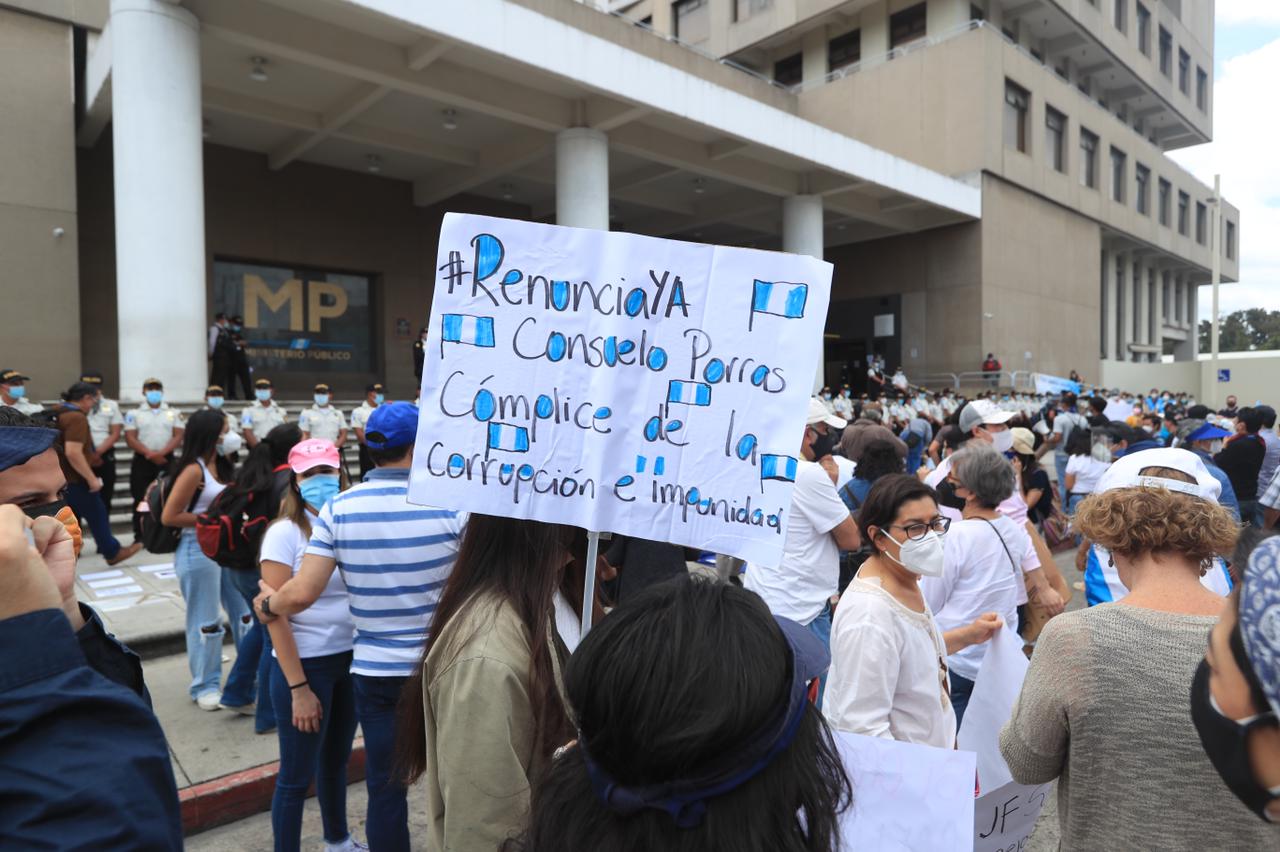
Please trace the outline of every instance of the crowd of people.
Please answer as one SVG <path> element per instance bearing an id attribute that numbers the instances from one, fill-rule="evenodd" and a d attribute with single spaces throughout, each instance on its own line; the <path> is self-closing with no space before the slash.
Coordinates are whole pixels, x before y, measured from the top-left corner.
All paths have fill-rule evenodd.
<path id="1" fill-rule="evenodd" d="M 387 401 L 376 384 L 350 422 L 369 468 L 351 481 L 340 456 L 349 425 L 323 385 L 297 423 L 286 422 L 264 378 L 238 424 L 222 410 L 222 386 L 210 386 L 205 408 L 184 420 L 165 405 L 161 382 L 148 380 L 143 405 L 124 416 L 87 372 L 53 414 L 0 406 L 0 505 L 0 541 L 0 633 L 33 653 L 5 655 L 0 674 L 0 766 L 24 766 L 23 774 L 0 773 L 0 836 L 26 849 L 60 835 L 79 848 L 181 848 L 175 781 L 135 655 L 112 640 L 73 589 L 82 517 L 102 555 L 117 562 L 131 555 L 102 524 L 102 453 L 91 418 L 105 412 L 135 451 L 141 538 L 167 530 L 186 607 L 191 701 L 254 716 L 257 731 L 276 730 L 281 757 L 271 818 L 276 849 L 298 849 L 304 798 L 314 782 L 328 850 L 364 848 L 348 827 L 346 769 L 357 724 L 365 737 L 368 849 L 409 849 L 409 809 L 426 814 L 430 850 L 836 850 L 840 815 L 859 796 L 834 746 L 837 731 L 952 749 L 987 648 L 999 630 L 1019 632 L 1032 667 L 998 745 L 1016 781 L 1057 782 L 1063 849 L 1273 847 L 1280 839 L 1280 540 L 1270 528 L 1280 513 L 1275 412 L 1264 405 L 1213 412 L 1180 394 L 932 394 L 890 377 L 880 399 L 825 392 L 809 400 L 779 565 L 717 561 L 717 572 L 690 573 L 678 547 L 628 538 L 589 563 L 582 529 L 409 504 L 406 491 L 419 418 L 413 403 Z M 1075 548 L 1089 608 L 1064 613 L 1071 592 L 1052 550 Z M 579 633 L 588 571 L 600 578 L 589 635 Z M 61 775 L 89 761 L 104 774 L 70 790 Z M 22 373 L 2 372 L 3 402 L 20 401 Z M 224 683 L 220 655 L 228 629 L 239 653 Z M 226 536 L 252 544 L 253 557 L 237 562 L 224 546 Z"/>

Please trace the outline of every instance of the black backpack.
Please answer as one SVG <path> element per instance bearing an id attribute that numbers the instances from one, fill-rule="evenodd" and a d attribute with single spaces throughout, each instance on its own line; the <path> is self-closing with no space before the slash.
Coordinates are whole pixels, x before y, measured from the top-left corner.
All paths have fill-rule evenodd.
<path id="1" fill-rule="evenodd" d="M 227 488 L 214 499 L 207 510 L 197 516 L 196 529 L 197 539 L 204 554 L 220 565 L 236 570 L 252 571 L 257 569 L 259 549 L 263 535 L 272 518 L 263 511 L 266 496 Z"/>
<path id="2" fill-rule="evenodd" d="M 182 529 L 164 525 L 162 521 L 164 506 L 169 496 L 175 476 L 167 471 L 160 473 L 147 489 L 143 499 L 136 508 L 140 515 L 140 540 L 147 551 L 156 554 L 166 554 L 176 552 Z M 203 489 L 203 478 L 190 502 L 193 507 Z"/>

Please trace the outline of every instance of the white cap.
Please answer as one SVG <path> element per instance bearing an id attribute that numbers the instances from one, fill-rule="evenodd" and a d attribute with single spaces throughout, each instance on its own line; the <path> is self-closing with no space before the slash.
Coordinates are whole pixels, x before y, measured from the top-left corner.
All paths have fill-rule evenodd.
<path id="1" fill-rule="evenodd" d="M 978 425 L 995 425 L 1005 423 L 1016 416 L 1016 412 L 999 408 L 994 402 L 984 399 L 970 401 L 961 411 L 958 424 L 962 432 L 967 435 Z"/>
<path id="2" fill-rule="evenodd" d="M 821 399 L 810 397 L 806 426 L 824 422 L 831 427 L 838 429 L 844 428 L 847 424 L 846 420 L 836 416 L 829 411 Z"/>
<path id="3" fill-rule="evenodd" d="M 1198 455 L 1187 450 L 1171 448 L 1156 448 L 1139 451 L 1123 456 L 1112 464 L 1100 479 L 1096 491 L 1101 492 L 1119 488 L 1138 487 L 1155 487 L 1184 493 L 1216 503 L 1221 493 L 1221 485 L 1210 473 Z M 1180 471 L 1194 478 L 1195 484 L 1163 477 L 1142 476 L 1140 472 L 1151 467 L 1162 467 Z"/>

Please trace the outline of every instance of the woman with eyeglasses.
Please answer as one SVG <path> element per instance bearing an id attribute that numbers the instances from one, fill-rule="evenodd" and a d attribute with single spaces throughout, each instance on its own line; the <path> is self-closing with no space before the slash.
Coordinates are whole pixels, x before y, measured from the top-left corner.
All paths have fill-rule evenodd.
<path id="1" fill-rule="evenodd" d="M 945 633 L 940 629 L 920 588 L 921 576 L 941 576 L 944 568 L 943 538 L 951 522 L 939 513 L 936 491 L 911 475 L 895 474 L 881 477 L 869 491 L 858 515 L 859 532 L 875 551 L 846 589 L 838 606 L 831 636 L 832 659 L 823 711 L 828 721 L 839 730 L 947 748 L 954 747 L 957 724 L 950 697 L 947 657 L 973 644 L 987 641 L 1004 624 L 996 613 L 988 613 Z"/>

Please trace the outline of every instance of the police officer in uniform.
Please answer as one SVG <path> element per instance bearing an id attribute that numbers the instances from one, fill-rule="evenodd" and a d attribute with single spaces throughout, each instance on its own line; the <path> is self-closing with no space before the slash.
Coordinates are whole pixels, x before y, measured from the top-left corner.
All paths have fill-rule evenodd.
<path id="1" fill-rule="evenodd" d="M 424 366 L 425 354 L 425 344 L 427 340 L 428 331 L 428 327 L 423 327 L 420 331 L 419 338 L 413 343 L 414 373 L 420 385 Z"/>
<path id="2" fill-rule="evenodd" d="M 244 409 L 241 422 L 245 440 L 250 448 L 254 447 L 271 429 L 288 421 L 287 412 L 273 400 L 273 389 L 271 381 L 265 378 L 261 378 L 255 381 L 255 401 Z"/>
<path id="3" fill-rule="evenodd" d="M 235 354 L 235 346 L 230 327 L 230 323 L 225 314 L 219 313 L 215 324 L 210 330 L 210 350 L 211 366 L 209 384 L 227 387 L 233 379 L 233 366 Z"/>
<path id="4" fill-rule="evenodd" d="M 163 384 L 158 378 L 149 378 L 143 384 L 144 404 L 126 414 L 124 424 L 125 441 L 134 452 L 130 473 L 130 490 L 134 508 L 133 523 L 135 538 L 141 535 L 141 519 L 136 507 L 157 475 L 172 461 L 172 452 L 181 445 L 185 425 L 182 416 L 163 401 Z"/>
<path id="5" fill-rule="evenodd" d="M 117 473 L 114 448 L 122 434 L 124 420 L 122 411 L 118 402 L 104 397 L 102 391 L 103 377 L 99 371 L 84 371 L 79 381 L 93 386 L 97 391 L 95 406 L 87 415 L 93 445 L 92 449 L 91 464 L 94 473 L 101 479 L 103 484 L 99 494 L 110 516 Z"/>
<path id="6" fill-rule="evenodd" d="M 15 370 L 5 369 L 0 371 L 0 405 L 10 406 L 27 415 L 37 414 L 43 410 L 41 406 L 26 398 L 26 391 L 25 382 L 31 378 Z"/>
<path id="7" fill-rule="evenodd" d="M 362 480 L 367 472 L 375 467 L 365 441 L 365 427 L 369 417 L 376 408 L 385 401 L 384 386 L 380 383 L 375 383 L 366 386 L 366 400 L 351 413 L 350 424 L 355 433 L 359 446 L 360 479 Z"/>
<path id="8" fill-rule="evenodd" d="M 340 451 L 345 443 L 347 428 L 346 418 L 339 410 L 331 405 L 331 393 L 328 384 L 320 383 L 314 387 L 314 405 L 304 410 L 300 415 L 299 424 L 304 440 L 315 438 L 331 440 Z"/>
<path id="9" fill-rule="evenodd" d="M 239 434 L 240 429 L 239 420 L 229 412 L 224 409 L 225 399 L 224 387 L 218 385 L 210 385 L 206 388 L 204 409 L 217 411 L 222 414 L 228 423 L 230 430 Z"/>
<path id="10" fill-rule="evenodd" d="M 234 349 L 232 357 L 232 374 L 226 386 L 230 397 L 234 400 L 237 379 L 245 400 L 253 399 L 251 384 L 251 369 L 249 363 L 245 341 L 242 335 L 243 329 L 243 318 L 237 315 L 230 319 L 230 330 Z"/>

